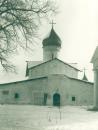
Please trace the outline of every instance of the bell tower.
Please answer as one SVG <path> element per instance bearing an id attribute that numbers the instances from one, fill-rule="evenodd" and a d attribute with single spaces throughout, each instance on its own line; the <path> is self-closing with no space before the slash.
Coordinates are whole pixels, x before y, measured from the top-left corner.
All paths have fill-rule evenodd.
<path id="1" fill-rule="evenodd" d="M 54 27 L 53 26 L 55 23 L 54 24 L 52 20 L 52 24 L 51 22 L 52 26 L 51 31 L 50 32 L 48 36 L 48 37 L 45 38 L 42 43 L 43 45 L 43 60 L 46 61 L 51 60 L 58 57 L 58 52 L 60 51 L 61 47 L 61 41 L 59 37 L 54 30 Z"/>

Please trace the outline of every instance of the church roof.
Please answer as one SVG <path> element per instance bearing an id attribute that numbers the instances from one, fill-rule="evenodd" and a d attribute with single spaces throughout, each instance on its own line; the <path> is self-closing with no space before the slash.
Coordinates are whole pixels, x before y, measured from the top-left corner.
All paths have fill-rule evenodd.
<path id="1" fill-rule="evenodd" d="M 0 87 L 4 85 L 5 86 L 9 84 L 16 84 L 26 82 L 37 80 L 40 80 L 48 78 L 46 77 L 48 76 L 44 76 L 42 77 L 34 78 L 30 79 L 26 79 L 19 81 L 10 82 L 6 83 L 0 83 Z"/>
<path id="2" fill-rule="evenodd" d="M 51 46 L 49 45 L 57 46 L 61 47 L 61 40 L 54 30 L 53 27 L 52 28 L 48 36 L 44 39 L 42 43 L 43 43 L 43 46 Z"/>
<path id="3" fill-rule="evenodd" d="M 88 81 L 83 80 L 76 78 L 70 77 L 64 74 L 53 74 L 51 75 L 59 76 L 63 75 L 65 77 L 71 80 L 78 81 L 78 82 L 82 82 L 86 83 L 94 85 L 93 84 L 95 83 Z"/>
<path id="4" fill-rule="evenodd" d="M 35 81 L 33 80 L 38 80 L 47 79 L 49 77 L 47 76 L 43 76 L 45 77 L 41 77 L 29 79 L 18 81 L 6 83 L 2 83 L 1 82 L 0 87 L 3 86 L 5 86 L 9 84 L 16 84 L 26 82 Z M 71 80 L 75 80 L 81 82 L 88 83 L 93 85 L 94 83 L 93 82 L 85 81 L 83 80 L 70 77 L 66 76 L 68 75 L 63 75 L 64 76 Z M 54 75 L 61 75 L 63 74 L 51 74 Z"/>
<path id="5" fill-rule="evenodd" d="M 54 60 L 56 60 L 63 63 L 63 64 L 67 65 L 72 68 L 76 70 L 76 71 L 80 71 L 80 70 L 65 62 L 64 62 L 57 58 L 52 59 L 50 60 L 39 64 L 30 68 L 27 69 L 32 69 L 38 66 L 45 64 Z"/>
<path id="6" fill-rule="evenodd" d="M 74 80 L 86 83 L 92 84 L 93 85 L 95 83 L 91 82 L 84 80 L 74 78 L 66 76 L 69 77 L 67 78 Z"/>
<path id="7" fill-rule="evenodd" d="M 28 76 L 29 74 L 29 70 L 28 72 L 29 68 L 30 68 L 38 65 L 44 62 L 42 61 L 26 61 L 27 63 L 26 68 L 26 72 L 25 76 Z"/>

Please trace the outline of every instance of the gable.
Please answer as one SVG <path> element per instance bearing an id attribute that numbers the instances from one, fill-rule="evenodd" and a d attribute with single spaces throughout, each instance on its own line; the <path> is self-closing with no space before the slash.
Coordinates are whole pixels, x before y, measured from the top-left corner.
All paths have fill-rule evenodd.
<path id="1" fill-rule="evenodd" d="M 36 66 L 44 62 L 42 61 L 28 61 L 28 68 L 31 68 Z"/>
<path id="2" fill-rule="evenodd" d="M 73 66 L 67 63 L 62 61 L 59 59 L 56 58 L 51 60 L 41 63 L 43 62 L 37 62 L 39 63 L 33 66 L 30 66 L 27 68 L 32 69 L 38 66 L 42 66 L 42 65 L 50 62 L 57 61 L 59 64 L 59 62 L 63 63 L 63 64 L 68 66 L 76 70 L 76 71 L 80 71 L 80 70 Z"/>
<path id="3" fill-rule="evenodd" d="M 28 74 L 29 78 L 33 78 L 37 77 L 44 76 L 52 74 L 64 74 L 70 77 L 74 77 L 77 78 L 77 75 L 79 70 L 72 66 L 66 63 L 65 63 L 58 59 L 55 59 L 48 61 L 38 65 L 30 68 L 28 69 L 29 73 Z"/>

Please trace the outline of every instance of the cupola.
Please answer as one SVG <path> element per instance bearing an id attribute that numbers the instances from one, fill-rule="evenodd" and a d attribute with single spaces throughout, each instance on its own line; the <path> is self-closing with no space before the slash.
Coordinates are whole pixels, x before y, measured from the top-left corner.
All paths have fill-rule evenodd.
<path id="1" fill-rule="evenodd" d="M 60 51 L 61 45 L 61 40 L 55 31 L 53 27 L 53 23 L 52 22 L 52 27 L 50 32 L 47 37 L 43 40 L 42 45 L 43 43 L 43 60 L 46 61 L 51 60 L 55 58 L 58 58 L 58 52 Z"/>
<path id="2" fill-rule="evenodd" d="M 54 30 L 53 27 L 52 28 L 49 34 L 43 41 L 43 46 L 52 46 L 50 45 L 55 46 L 61 47 L 61 40 L 57 34 Z"/>

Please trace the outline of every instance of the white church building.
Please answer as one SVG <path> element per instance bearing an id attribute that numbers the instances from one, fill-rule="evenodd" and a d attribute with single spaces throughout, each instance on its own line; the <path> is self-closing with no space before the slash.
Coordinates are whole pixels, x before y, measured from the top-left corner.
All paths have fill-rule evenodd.
<path id="1" fill-rule="evenodd" d="M 48 36 L 44 39 L 42 43 L 43 47 L 43 61 L 29 61 L 27 62 L 26 75 L 28 78 L 27 80 L 20 81 L 8 83 L 0 84 L 0 104 L 25 104 L 44 105 L 48 105 L 52 106 L 52 105 L 56 106 L 73 105 L 92 105 L 93 103 L 94 96 L 96 100 L 97 99 L 98 99 L 98 95 L 96 94 L 96 90 L 94 89 L 94 85 L 97 89 L 98 83 L 97 85 L 92 83 L 88 81 L 84 73 L 84 76 L 82 80 L 78 79 L 78 73 L 80 70 L 70 64 L 64 62 L 59 59 L 58 58 L 58 54 L 61 48 L 61 41 L 59 37 L 56 33 L 53 27 L 52 27 L 50 31 Z M 96 59 L 94 55 L 91 62 L 95 63 Z M 97 100 L 94 105 L 98 104 Z M 97 79 L 94 80 L 98 80 L 98 76 L 97 74 Z M 95 64 L 98 64 L 98 60 L 97 63 Z"/>

